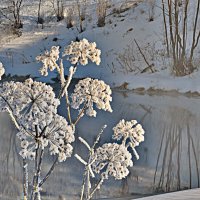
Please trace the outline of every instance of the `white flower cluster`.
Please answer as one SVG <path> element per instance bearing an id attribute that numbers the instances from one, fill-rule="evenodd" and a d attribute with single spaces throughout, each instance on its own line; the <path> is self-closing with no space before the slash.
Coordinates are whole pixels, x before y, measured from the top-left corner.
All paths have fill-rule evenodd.
<path id="1" fill-rule="evenodd" d="M 72 40 L 71 44 L 66 47 L 64 51 L 63 56 L 69 56 L 69 60 L 72 64 L 76 64 L 76 63 L 80 62 L 81 65 L 87 65 L 88 63 L 88 59 L 97 64 L 98 65 L 100 64 L 101 60 L 100 58 L 101 52 L 100 50 L 96 48 L 96 44 L 95 42 L 91 43 L 86 39 L 83 39 L 78 42 L 73 42 Z"/>
<path id="2" fill-rule="evenodd" d="M 132 156 L 124 145 L 115 143 L 107 143 L 102 145 L 102 147 L 97 148 L 94 153 L 93 158 L 95 160 L 92 165 L 92 168 L 95 173 L 100 174 L 101 174 L 102 179 L 108 179 L 109 175 L 115 177 L 115 179 L 121 179 L 126 177 L 129 173 L 128 166 L 133 167 Z"/>
<path id="3" fill-rule="evenodd" d="M 26 158 L 32 160 L 35 158 L 35 151 L 32 151 L 35 149 L 35 145 L 34 145 L 28 149 L 29 145 L 34 143 L 29 143 L 25 138 L 21 140 L 21 146 L 22 150 L 18 153 L 25 159 Z"/>
<path id="4" fill-rule="evenodd" d="M 22 131 L 18 133 L 18 137 L 22 140 L 21 144 L 22 150 L 21 149 L 20 154 L 23 158 L 27 158 L 31 159 L 34 158 L 35 152 L 38 146 L 38 145 L 43 149 L 48 146 L 49 146 L 49 150 L 51 155 L 58 155 L 58 161 L 61 162 L 65 161 L 69 156 L 70 158 L 72 153 L 73 147 L 69 144 L 71 143 L 75 140 L 74 135 L 74 131 L 72 128 L 63 117 L 56 114 L 57 115 L 54 115 L 51 122 L 44 121 L 35 126 L 33 125 L 28 128 L 28 129 L 32 134 L 33 135 L 28 135 L 25 130 L 22 130 Z"/>
<path id="5" fill-rule="evenodd" d="M 0 79 L 1 81 L 1 77 L 4 75 L 5 71 L 5 70 L 2 63 L 0 61 Z"/>
<path id="6" fill-rule="evenodd" d="M 17 89 L 18 95 L 15 101 L 19 108 L 15 109 L 19 112 L 21 120 L 25 120 L 26 123 L 37 124 L 48 118 L 50 122 L 53 114 L 57 113 L 57 108 L 60 103 L 60 101 L 59 100 L 55 98 L 55 94 L 52 87 L 45 84 L 41 82 L 33 81 L 32 79 L 28 79 L 23 83 L 21 83 L 22 87 Z"/>
<path id="7" fill-rule="evenodd" d="M 18 91 L 21 87 L 22 89 L 22 84 L 18 82 L 16 83 L 12 81 L 8 82 L 5 82 L 0 85 L 0 110 L 3 111 L 7 111 L 7 109 L 11 107 L 12 109 L 15 113 L 15 115 L 17 111 L 19 114 L 19 110 L 17 109 L 19 105 L 18 105 L 16 100 L 21 96 L 19 95 Z"/>
<path id="8" fill-rule="evenodd" d="M 10 108 L 20 121 L 25 126 L 30 123 L 34 125 L 39 123 L 47 118 L 51 121 L 52 115 L 57 113 L 57 108 L 61 101 L 55 98 L 55 94 L 52 87 L 40 82 L 33 81 L 32 79 L 27 79 L 24 83 L 11 81 L 9 82 L 4 82 L 0 87 L 0 96 L 1 94 L 0 102 L 0 106 L 1 110 L 6 110 L 6 108 Z"/>
<path id="9" fill-rule="evenodd" d="M 118 124 L 113 128 L 114 133 L 113 135 L 113 139 L 119 140 L 123 138 L 124 139 L 130 139 L 133 149 L 134 147 L 139 145 L 139 143 L 144 141 L 144 133 L 145 133 L 142 127 L 136 120 L 126 121 L 123 119 L 121 120 L 120 120 Z"/>
<path id="10" fill-rule="evenodd" d="M 59 57 L 59 46 L 52 46 L 50 52 L 49 51 L 45 51 L 44 55 L 37 56 L 36 59 L 37 61 L 41 61 L 43 63 L 43 67 L 40 70 L 41 75 L 46 76 L 48 75 L 48 69 L 49 67 L 50 71 L 52 71 L 57 67 L 58 67 L 57 63 L 56 62 L 58 61 Z"/>
<path id="11" fill-rule="evenodd" d="M 49 149 L 51 154 L 58 154 L 58 159 L 61 163 L 63 161 L 72 154 L 72 146 L 69 144 L 74 141 L 74 131 L 64 118 L 57 114 L 57 108 L 60 102 L 57 98 L 56 100 L 52 87 L 40 82 L 33 81 L 32 79 L 27 79 L 24 83 L 16 82 L 6 82 L 1 85 L 0 90 L 1 97 L 0 100 L 0 106 L 2 110 L 10 109 L 21 125 L 18 136 L 21 140 L 21 144 L 22 150 L 20 151 L 20 155 L 25 158 L 34 158 L 36 149 L 39 144 L 41 148 L 49 146 L 51 147 Z"/>
<path id="12" fill-rule="evenodd" d="M 100 109 L 107 111 L 112 112 L 112 109 L 110 103 L 112 100 L 111 94 L 112 92 L 109 85 L 105 84 L 104 81 L 103 81 L 96 79 L 87 78 L 82 80 L 81 80 L 76 84 L 74 92 L 71 96 L 72 100 L 71 106 L 75 109 L 79 109 L 81 104 L 84 104 L 85 109 L 88 116 L 93 116 L 95 117 L 97 113 L 96 112 L 93 107 L 94 102 L 95 103 L 97 108 Z"/>
<path id="13" fill-rule="evenodd" d="M 56 100 L 52 87 L 40 82 L 33 81 L 32 79 L 27 79 L 24 83 L 16 82 L 10 81 L 12 82 L 6 82 L 1 85 L 0 89 L 0 93 L 2 97 L 0 99 L 0 105 L 1 109 L 5 109 L 5 108 L 10 106 L 12 108 L 13 112 L 20 120 L 23 124 L 25 124 L 24 120 L 27 123 L 36 124 L 40 121 L 42 121 L 46 119 L 45 117 L 49 117 L 48 118 L 57 112 L 57 108 L 60 103 L 60 102 L 57 98 Z"/>

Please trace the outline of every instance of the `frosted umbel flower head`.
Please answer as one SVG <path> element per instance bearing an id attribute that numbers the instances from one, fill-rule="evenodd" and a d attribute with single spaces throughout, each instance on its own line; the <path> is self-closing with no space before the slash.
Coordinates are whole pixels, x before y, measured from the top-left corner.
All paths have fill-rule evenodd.
<path id="1" fill-rule="evenodd" d="M 24 83 L 16 82 L 6 82 L 1 85 L 0 92 L 1 96 L 0 101 L 1 110 L 2 109 L 6 111 L 11 111 L 14 117 L 13 120 L 17 120 L 18 125 L 19 133 L 17 134 L 21 141 L 21 148 L 20 154 L 23 158 L 34 159 L 38 146 L 43 149 L 49 145 L 50 154 L 58 154 L 58 161 L 61 162 L 66 160 L 66 158 L 71 157 L 73 147 L 69 144 L 74 141 L 74 128 L 68 124 L 66 120 L 62 117 L 57 114 L 57 108 L 60 102 L 59 100 L 55 98 L 55 94 L 52 87 L 45 84 L 45 83 L 34 81 L 31 79 L 27 79 Z"/>
<path id="2" fill-rule="evenodd" d="M 73 64 L 77 64 L 79 61 L 81 65 L 86 65 L 88 64 L 88 60 L 90 60 L 98 65 L 99 65 L 101 60 L 100 59 L 101 52 L 100 50 L 96 48 L 96 44 L 95 42 L 91 43 L 86 39 L 83 39 L 78 42 L 73 42 L 72 40 L 71 44 L 66 47 L 64 51 L 63 56 L 68 56 L 68 60 Z"/>
<path id="3" fill-rule="evenodd" d="M 12 81 L 8 82 L 5 82 L 0 85 L 0 110 L 3 111 L 7 111 L 8 108 L 11 107 L 15 113 L 19 113 L 19 109 L 17 108 L 21 105 L 18 105 L 17 99 L 22 95 L 20 94 L 19 93 L 19 89 L 22 88 L 23 84 L 18 82 L 16 83 Z"/>
<path id="4" fill-rule="evenodd" d="M 48 68 L 51 72 L 52 71 L 56 68 L 59 68 L 57 63 L 56 62 L 58 61 L 59 57 L 59 46 L 52 46 L 50 51 L 45 51 L 44 55 L 37 56 L 36 59 L 37 61 L 41 61 L 43 64 L 42 68 L 40 70 L 41 75 L 46 76 L 48 75 Z"/>
<path id="5" fill-rule="evenodd" d="M 34 81 L 31 79 L 27 79 L 22 85 L 21 83 L 21 87 L 17 89 L 16 94 L 17 92 L 17 96 L 15 100 L 17 105 L 17 113 L 16 113 L 25 125 L 29 123 L 34 124 L 36 124 L 41 121 L 46 120 L 46 117 L 52 117 L 52 115 L 57 113 L 57 108 L 60 103 L 60 101 L 59 100 L 55 98 L 55 94 L 52 87 L 45 84 L 45 83 Z"/>
<path id="6" fill-rule="evenodd" d="M 48 120 L 40 122 L 36 125 L 30 125 L 27 129 L 31 134 L 32 135 L 27 134 L 27 132 L 22 130 L 22 131 L 18 133 L 18 136 L 21 140 L 21 145 L 22 151 L 21 149 L 20 154 L 23 158 L 27 158 L 31 159 L 34 158 L 38 145 L 43 149 L 49 146 L 49 151 L 51 155 L 58 155 L 58 161 L 61 162 L 65 161 L 68 157 L 71 157 L 72 152 L 73 148 L 70 143 L 72 143 L 75 139 L 74 134 L 74 130 L 67 122 L 63 117 L 56 114 L 51 119 L 51 121 Z"/>
<path id="7" fill-rule="evenodd" d="M 72 100 L 71 106 L 75 109 L 79 109 L 80 105 L 84 104 L 83 108 L 86 110 L 86 114 L 89 116 L 96 116 L 96 112 L 93 107 L 94 103 L 98 109 L 101 109 L 107 111 L 112 112 L 112 109 L 110 103 L 112 100 L 111 94 L 112 92 L 109 85 L 105 84 L 104 81 L 96 79 L 86 78 L 87 79 L 80 80 L 76 86 L 74 91 L 71 96 Z"/>
<path id="8" fill-rule="evenodd" d="M 1 81 L 1 77 L 4 75 L 5 71 L 5 70 L 2 63 L 0 61 L 0 79 Z"/>
<path id="9" fill-rule="evenodd" d="M 129 173 L 128 167 L 129 167 L 133 166 L 132 157 L 132 156 L 124 145 L 115 143 L 107 143 L 102 145 L 102 147 L 97 148 L 92 158 L 96 161 L 92 163 L 92 168 L 95 173 L 100 174 L 102 179 L 108 179 L 109 175 L 115 177 L 115 179 L 121 179 L 126 177 Z"/>
<path id="10" fill-rule="evenodd" d="M 113 139 L 119 140 L 124 139 L 130 139 L 130 140 L 132 147 L 138 146 L 140 142 L 143 142 L 144 140 L 144 131 L 142 127 L 136 120 L 126 121 L 123 119 L 121 120 L 120 120 L 118 124 L 113 128 L 114 133 L 113 135 Z"/>
<path id="11" fill-rule="evenodd" d="M 5 109 L 9 105 L 12 109 L 13 113 L 20 119 L 22 120 L 25 118 L 32 123 L 34 123 L 38 113 L 43 113 L 45 116 L 47 113 L 50 115 L 54 113 L 57 113 L 57 108 L 60 103 L 60 101 L 59 100 L 55 98 L 55 94 L 52 87 L 45 84 L 45 83 L 34 81 L 30 78 L 31 79 L 27 79 L 24 83 L 11 81 L 9 82 L 4 82 L 0 87 L 0 94 L 1 96 L 0 101 L 0 105 L 1 109 Z M 41 120 L 43 119 L 39 119 L 37 120 Z"/>

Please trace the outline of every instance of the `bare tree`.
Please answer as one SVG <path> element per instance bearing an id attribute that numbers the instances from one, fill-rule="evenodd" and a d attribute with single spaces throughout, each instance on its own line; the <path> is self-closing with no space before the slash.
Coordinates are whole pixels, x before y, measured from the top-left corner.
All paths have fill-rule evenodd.
<path id="1" fill-rule="evenodd" d="M 42 24 L 42 28 L 43 28 L 44 20 L 42 16 L 41 15 L 41 6 L 42 0 L 39 0 L 38 11 L 38 15 L 37 24 Z"/>
<path id="2" fill-rule="evenodd" d="M 73 20 L 74 12 L 74 6 L 67 8 L 67 13 L 66 20 L 67 28 L 72 28 L 74 25 L 74 18 Z"/>
<path id="3" fill-rule="evenodd" d="M 23 25 L 20 18 L 20 14 L 23 0 L 12 0 L 11 2 L 13 5 L 12 9 L 12 13 L 14 18 L 14 27 L 17 28 L 22 28 L 23 26 Z"/>
<path id="4" fill-rule="evenodd" d="M 194 24 L 193 32 L 192 45 L 190 53 L 190 58 L 189 62 L 192 64 L 193 57 L 194 55 L 194 51 L 198 44 L 200 36 L 200 31 L 198 31 L 198 34 L 197 31 L 197 26 L 199 14 L 200 4 L 200 0 L 198 0 L 196 11 L 195 19 Z M 195 35 L 197 34 L 197 36 Z"/>
<path id="5" fill-rule="evenodd" d="M 85 21 L 86 11 L 86 0 L 76 0 L 77 8 L 78 15 L 79 25 L 79 31 L 80 33 L 84 31 L 83 24 L 84 19 Z"/>
<path id="6" fill-rule="evenodd" d="M 191 73 L 194 71 L 195 67 L 193 63 L 194 53 L 198 44 L 200 36 L 200 32 L 197 27 L 199 19 L 200 0 L 197 1 L 197 6 L 194 8 L 196 9 L 195 14 L 192 33 L 192 37 L 187 37 L 188 33 L 188 12 L 192 9 L 189 0 L 180 0 L 182 1 L 174 0 L 162 0 L 163 17 L 164 23 L 165 36 L 168 55 L 172 54 L 173 62 L 173 72 L 178 76 L 183 76 Z M 191 47 L 188 45 L 192 43 Z"/>
<path id="7" fill-rule="evenodd" d="M 165 37 L 167 50 L 167 54 L 169 57 L 169 41 L 167 27 L 166 18 L 165 9 L 165 5 L 164 0 L 162 0 L 162 11 L 164 23 L 164 27 Z"/>
<path id="8" fill-rule="evenodd" d="M 21 19 L 21 12 L 23 0 L 7 0 L 5 3 L 6 6 L 1 8 L 0 11 L 0 15 L 10 21 L 12 25 L 15 29 L 19 29 L 23 27 L 23 25 Z"/>
<path id="9" fill-rule="evenodd" d="M 57 21 L 60 21 L 64 19 L 64 5 L 63 0 L 53 0 L 52 2 L 53 8 L 55 12 L 57 19 Z"/>
<path id="10" fill-rule="evenodd" d="M 97 9 L 96 7 L 98 20 L 97 22 L 97 26 L 99 27 L 101 27 L 105 26 L 106 13 L 107 11 L 108 5 L 108 1 L 106 0 L 98 0 L 97 5 Z"/>

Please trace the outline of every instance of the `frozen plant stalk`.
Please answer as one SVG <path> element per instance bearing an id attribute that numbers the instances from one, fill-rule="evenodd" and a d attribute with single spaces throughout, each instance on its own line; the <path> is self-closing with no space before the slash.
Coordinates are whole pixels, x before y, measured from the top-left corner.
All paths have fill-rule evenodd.
<path id="1" fill-rule="evenodd" d="M 58 46 L 53 46 L 50 51 L 47 51 L 42 55 L 36 57 L 37 60 L 44 63 L 40 70 L 41 75 L 47 76 L 50 71 L 56 70 L 60 79 L 60 89 L 58 97 L 55 94 L 52 87 L 44 83 L 36 81 L 30 78 L 23 82 L 5 82 L 0 85 L 0 111 L 8 112 L 18 131 L 17 135 L 20 141 L 21 148 L 19 153 L 22 158 L 23 162 L 24 179 L 23 184 L 23 194 L 24 200 L 42 200 L 40 192 L 43 185 L 50 176 L 59 162 L 63 162 L 67 159 L 72 156 L 73 150 L 72 143 L 76 140 L 74 135 L 77 124 L 85 114 L 91 117 L 96 117 L 97 113 L 94 107 L 105 111 L 112 112 L 111 104 L 112 100 L 111 96 L 112 92 L 110 86 L 101 80 L 88 78 L 79 81 L 71 95 L 69 95 L 68 89 L 74 75 L 79 65 L 87 65 L 89 61 L 99 65 L 101 60 L 100 58 L 101 52 L 96 46 L 96 43 L 90 43 L 87 39 L 83 39 L 78 42 L 73 42 L 65 48 L 62 56 L 71 62 L 68 72 L 68 78 L 65 77 L 65 68 L 63 64 L 63 58 L 60 58 L 60 51 Z M 139 157 L 135 149 L 144 139 L 144 131 L 141 125 L 134 120 L 128 122 L 122 120 L 112 129 L 114 130 L 113 139 L 118 140 L 118 143 L 106 143 L 96 148 L 99 142 L 105 126 L 101 130 L 92 146 L 82 137 L 77 138 L 88 148 L 88 159 L 84 160 L 80 155 L 76 154 L 75 157 L 84 165 L 85 169 L 83 176 L 83 182 L 81 192 L 81 200 L 85 199 L 89 200 L 100 187 L 106 179 L 112 176 L 116 179 L 121 179 L 126 177 L 129 173 L 129 167 L 133 166 L 132 155 L 128 150 L 130 146 L 133 150 L 134 154 Z M 51 155 L 55 158 L 50 168 L 43 177 L 41 174 L 43 168 L 44 156 Z M 68 120 L 58 114 L 57 111 L 63 97 L 65 98 L 66 110 L 68 116 Z M 32 178 L 32 183 L 28 190 L 28 173 L 29 167 L 34 170 L 34 174 Z M 79 110 L 76 116 L 73 120 L 71 116 L 71 108 Z M 91 178 L 98 177 L 99 181 L 96 185 L 92 185 Z M 0 62 L 0 78 L 5 72 L 3 66 Z"/>

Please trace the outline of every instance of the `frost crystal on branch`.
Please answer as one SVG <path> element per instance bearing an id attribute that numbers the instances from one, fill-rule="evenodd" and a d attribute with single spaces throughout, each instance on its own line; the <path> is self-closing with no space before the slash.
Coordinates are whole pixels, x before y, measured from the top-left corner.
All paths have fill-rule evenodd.
<path id="1" fill-rule="evenodd" d="M 44 55 L 37 56 L 36 59 L 37 61 L 41 61 L 43 63 L 43 67 L 40 70 L 41 75 L 46 76 L 48 75 L 48 69 L 49 67 L 50 71 L 52 71 L 56 68 L 58 68 L 58 64 L 56 62 L 58 61 L 59 57 L 59 46 L 52 46 L 50 52 L 49 51 L 45 51 Z"/>
<path id="2" fill-rule="evenodd" d="M 128 166 L 133 167 L 132 156 L 124 145 L 122 145 L 115 143 L 107 143 L 102 145 L 102 147 L 97 148 L 94 153 L 93 158 L 94 160 L 95 158 L 95 162 L 93 162 L 92 167 L 93 171 L 98 174 L 101 174 L 102 179 L 108 179 L 109 175 L 115 177 L 115 179 L 121 179 L 126 177 L 129 173 Z"/>
<path id="3" fill-rule="evenodd" d="M 0 79 L 1 81 L 1 77 L 4 75 L 5 71 L 5 70 L 2 63 L 0 61 Z"/>
<path id="4" fill-rule="evenodd" d="M 136 120 L 126 121 L 123 119 L 121 120 L 120 120 L 118 124 L 113 128 L 114 133 L 113 135 L 113 139 L 119 140 L 123 138 L 123 139 L 127 139 L 129 138 L 131 142 L 132 147 L 134 148 L 134 147 L 139 145 L 139 143 L 144 141 L 144 131 L 142 127 Z"/>
<path id="5" fill-rule="evenodd" d="M 81 65 L 87 65 L 88 63 L 88 59 L 97 64 L 98 65 L 99 65 L 101 60 L 100 58 L 101 52 L 100 50 L 96 48 L 96 44 L 95 42 L 91 43 L 86 39 L 83 39 L 78 42 L 73 42 L 72 40 L 71 44 L 66 47 L 64 52 L 63 55 L 64 56 L 68 55 L 68 60 L 73 64 L 80 62 Z"/>
<path id="6" fill-rule="evenodd" d="M 93 107 L 94 102 L 95 103 L 97 108 L 100 109 L 107 111 L 112 112 L 112 107 L 111 109 L 110 103 L 112 100 L 111 94 L 112 92 L 109 85 L 105 84 L 104 81 L 102 81 L 97 79 L 85 78 L 87 79 L 80 80 L 76 86 L 74 92 L 71 96 L 72 100 L 71 106 L 75 109 L 79 109 L 80 105 L 84 104 L 83 110 L 84 109 L 85 109 L 88 116 L 96 116 L 96 112 Z"/>

